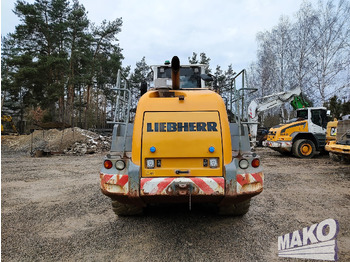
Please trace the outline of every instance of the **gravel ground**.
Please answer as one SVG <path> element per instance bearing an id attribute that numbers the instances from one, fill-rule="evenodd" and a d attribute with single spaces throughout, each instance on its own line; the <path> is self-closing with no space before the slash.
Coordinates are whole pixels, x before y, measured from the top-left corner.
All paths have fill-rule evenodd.
<path id="1" fill-rule="evenodd" d="M 350 225 L 349 221 L 350 209 L 350 165 L 332 162 L 326 155 L 306 160 L 283 156 L 268 149 L 258 149 L 264 167 L 265 179 L 265 188 L 262 194 L 252 199 L 250 211 L 244 217 L 221 217 L 216 215 L 213 208 L 201 205 L 195 205 L 190 212 L 187 205 L 149 207 L 142 217 L 116 217 L 112 211 L 109 198 L 101 194 L 99 187 L 99 169 L 102 162 L 103 155 L 69 156 L 57 156 L 41 158 L 32 158 L 26 155 L 14 154 L 3 152 L 1 158 L 1 249 L 2 261 L 190 261 L 309 261 L 295 259 L 279 258 L 277 251 L 277 237 L 331 218 L 338 220 L 340 228 L 337 238 L 339 250 L 339 261 L 350 261 Z"/>

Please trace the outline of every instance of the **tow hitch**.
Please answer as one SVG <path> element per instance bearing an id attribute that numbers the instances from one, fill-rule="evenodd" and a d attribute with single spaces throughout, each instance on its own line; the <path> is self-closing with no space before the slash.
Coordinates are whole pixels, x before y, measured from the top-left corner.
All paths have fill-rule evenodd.
<path id="1" fill-rule="evenodd" d="M 190 182 L 174 182 L 167 188 L 168 194 L 175 195 L 185 196 L 188 195 L 189 197 L 189 210 L 191 210 L 191 204 L 192 206 L 191 199 L 192 194 L 198 194 L 199 190 L 199 188 L 194 184 Z"/>

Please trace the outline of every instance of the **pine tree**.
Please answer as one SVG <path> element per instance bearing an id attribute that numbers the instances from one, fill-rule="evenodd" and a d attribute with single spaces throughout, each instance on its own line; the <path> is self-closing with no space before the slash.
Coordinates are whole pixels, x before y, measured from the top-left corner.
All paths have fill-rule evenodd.
<path id="1" fill-rule="evenodd" d="M 76 0 L 72 4 L 67 0 L 37 0 L 32 4 L 20 0 L 15 3 L 14 13 L 19 17 L 21 23 L 17 25 L 14 33 L 6 37 L 2 44 L 2 73 L 3 95 L 12 96 L 12 101 L 21 101 L 21 111 L 27 111 L 39 107 L 48 112 L 48 119 L 55 121 L 66 122 L 73 125 L 77 115 L 80 123 L 85 119 L 85 127 L 101 122 L 107 103 L 102 101 L 110 98 L 110 86 L 115 85 L 117 72 L 121 65 L 123 57 L 116 36 L 121 30 L 122 20 L 119 18 L 111 22 L 105 21 L 99 26 L 91 26 L 84 7 Z M 82 108 L 86 108 L 84 117 L 82 112 Z M 93 101 L 95 107 L 90 107 Z M 79 98 L 75 102 L 75 97 Z"/>
<path id="2" fill-rule="evenodd" d="M 197 53 L 193 52 L 192 57 L 188 57 L 189 64 L 198 64 Z"/>
<path id="3" fill-rule="evenodd" d="M 202 64 L 206 65 L 205 72 L 207 74 L 211 73 L 210 64 L 211 63 L 209 63 L 211 59 L 208 57 L 206 55 L 203 51 L 201 54 L 200 52 L 200 59 L 199 63 Z"/>

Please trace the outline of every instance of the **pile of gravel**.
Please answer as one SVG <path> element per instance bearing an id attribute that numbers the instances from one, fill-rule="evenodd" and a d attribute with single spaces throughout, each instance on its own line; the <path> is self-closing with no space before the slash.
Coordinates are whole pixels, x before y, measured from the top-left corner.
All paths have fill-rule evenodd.
<path id="1" fill-rule="evenodd" d="M 54 129 L 46 130 L 36 130 L 32 133 L 28 135 L 12 136 L 2 136 L 2 150 L 5 151 L 29 153 L 34 153 L 40 151 L 50 153 L 60 153 L 72 155 L 79 155 L 99 153 L 109 151 L 111 142 L 111 136 L 104 136 L 90 131 L 75 127 L 76 128 L 69 128 L 61 130 Z"/>

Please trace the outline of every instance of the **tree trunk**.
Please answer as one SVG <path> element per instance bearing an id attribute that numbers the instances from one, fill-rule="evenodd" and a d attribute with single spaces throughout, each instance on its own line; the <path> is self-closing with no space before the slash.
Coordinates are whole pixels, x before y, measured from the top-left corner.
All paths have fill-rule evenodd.
<path id="1" fill-rule="evenodd" d="M 90 103 L 90 95 L 91 89 L 92 87 L 90 83 L 87 87 L 86 103 L 85 112 L 85 121 L 84 119 L 85 123 L 84 123 L 85 125 L 85 129 L 88 129 L 88 114 Z"/>

